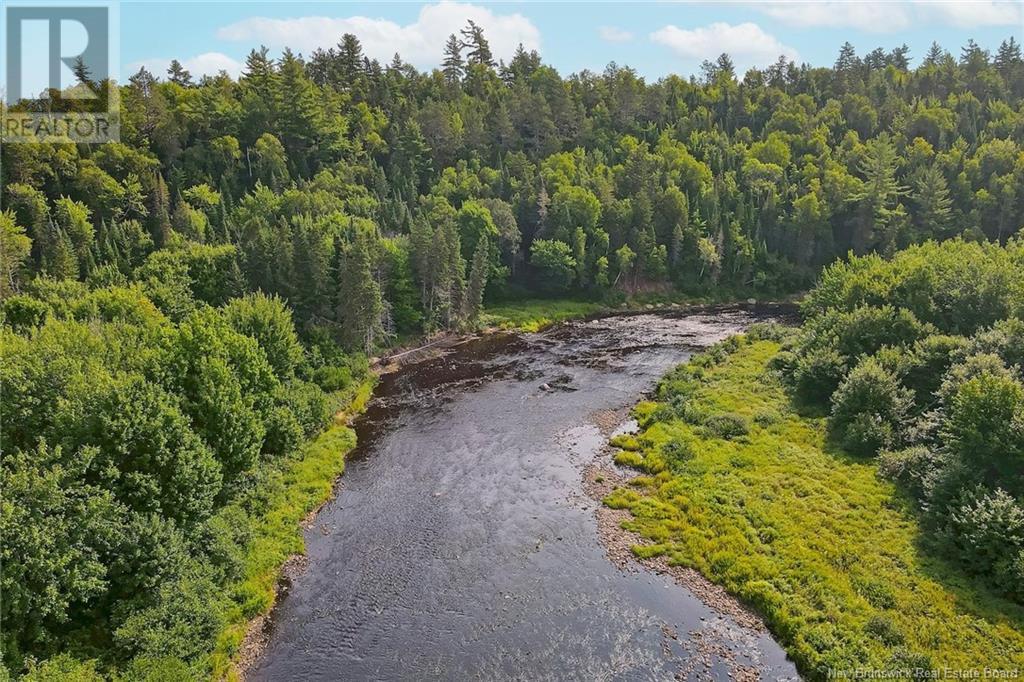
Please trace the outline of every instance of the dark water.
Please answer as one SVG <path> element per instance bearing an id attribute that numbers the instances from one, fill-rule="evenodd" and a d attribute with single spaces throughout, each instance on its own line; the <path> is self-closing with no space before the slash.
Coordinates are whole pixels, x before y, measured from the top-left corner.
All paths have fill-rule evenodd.
<path id="1" fill-rule="evenodd" d="M 629 406 L 666 371 L 694 352 L 743 328 L 755 315 L 736 309 L 674 316 L 638 315 L 567 324 L 539 334 L 490 336 L 468 343 L 445 356 L 385 377 L 367 414 L 357 423 L 360 445 L 347 466 L 336 499 L 325 507 L 307 534 L 308 565 L 276 608 L 270 645 L 248 677 L 257 680 L 600 680 L 727 679 L 737 665 L 757 668 L 764 680 L 796 677 L 795 670 L 775 641 L 744 630 L 708 608 L 671 579 L 646 571 L 630 573 L 615 568 L 598 540 L 593 502 L 580 493 L 581 471 L 606 441 L 592 421 L 595 412 Z"/>

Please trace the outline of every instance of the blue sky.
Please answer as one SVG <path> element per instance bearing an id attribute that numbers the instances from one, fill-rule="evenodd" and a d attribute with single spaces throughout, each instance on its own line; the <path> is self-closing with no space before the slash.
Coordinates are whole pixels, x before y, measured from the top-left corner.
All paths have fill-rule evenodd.
<path id="1" fill-rule="evenodd" d="M 472 18 L 484 28 L 497 58 L 508 57 L 519 42 L 539 50 L 545 60 L 565 75 L 585 69 L 600 71 L 611 61 L 631 66 L 651 81 L 673 72 L 686 76 L 696 71 L 701 61 L 728 51 L 740 69 L 766 65 L 784 53 L 799 62 L 830 66 L 842 41 L 850 40 L 861 54 L 879 45 L 887 49 L 906 43 L 918 60 L 934 39 L 956 54 L 969 37 L 993 51 L 1007 36 L 1024 37 L 1024 0 L 899 2 L 569 2 L 161 2 L 122 0 L 120 7 L 122 78 L 144 65 L 161 74 L 170 58 L 178 58 L 196 75 L 224 69 L 236 76 L 249 49 L 265 43 L 277 55 L 287 45 L 304 54 L 336 43 L 345 31 L 357 34 L 369 55 L 387 62 L 396 51 L 420 69 L 437 66 L 445 38 Z"/>

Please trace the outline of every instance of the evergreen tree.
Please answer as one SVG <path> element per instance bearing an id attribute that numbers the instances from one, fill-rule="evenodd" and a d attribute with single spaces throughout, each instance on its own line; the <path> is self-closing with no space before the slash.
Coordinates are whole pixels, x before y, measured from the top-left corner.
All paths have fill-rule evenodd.
<path id="1" fill-rule="evenodd" d="M 462 42 L 457 38 L 455 34 L 451 34 L 448 39 L 444 49 L 444 58 L 442 62 L 442 71 L 445 77 L 446 82 L 450 85 L 456 85 L 460 83 L 465 73 L 464 62 L 461 53 L 463 46 Z"/>
<path id="2" fill-rule="evenodd" d="M 167 70 L 168 80 L 171 82 L 183 87 L 190 87 L 194 85 L 191 74 L 177 59 L 172 59 Z"/>
<path id="3" fill-rule="evenodd" d="M 917 208 L 917 222 L 923 238 L 940 238 L 949 236 L 948 230 L 952 214 L 952 202 L 946 181 L 942 173 L 938 168 L 932 166 L 923 170 L 915 185 L 913 198 Z"/>
<path id="4" fill-rule="evenodd" d="M 170 198 L 166 184 L 161 174 L 156 172 L 153 192 L 150 196 L 149 221 L 149 230 L 156 248 L 163 248 L 169 241 L 171 230 L 170 207 Z"/>
<path id="5" fill-rule="evenodd" d="M 344 258 L 344 265 L 341 273 L 338 300 L 338 316 L 342 323 L 342 334 L 344 341 L 349 348 L 371 354 L 376 344 L 383 340 L 384 330 L 382 319 L 384 308 L 381 288 L 374 276 L 368 242 L 369 236 L 357 235 Z"/>
<path id="6" fill-rule="evenodd" d="M 481 311 L 484 293 L 491 267 L 490 258 L 490 246 L 488 240 L 482 238 L 477 245 L 474 251 L 470 274 L 463 305 L 463 318 L 466 323 L 471 324 L 475 323 Z"/>
<path id="7" fill-rule="evenodd" d="M 8 210 L 0 213 L 0 301 L 19 290 L 19 284 L 23 275 L 22 269 L 30 254 L 32 242 L 30 238 L 26 236 L 24 228 L 16 224 L 13 212 Z"/>
<path id="8" fill-rule="evenodd" d="M 479 26 L 473 21 L 469 19 L 467 27 L 460 32 L 463 37 L 462 47 L 470 48 L 467 54 L 467 62 L 470 64 L 478 64 L 490 67 L 494 67 L 494 59 L 487 40 L 484 35 L 482 27 Z"/>
<path id="9" fill-rule="evenodd" d="M 904 213 L 898 199 L 906 194 L 906 189 L 899 184 L 896 175 L 898 160 L 895 148 L 885 134 L 868 142 L 866 155 L 858 167 L 865 180 L 859 189 L 849 199 L 859 205 L 859 214 L 852 240 L 854 251 L 859 254 L 873 247 L 891 245 L 895 237 L 894 230 Z"/>

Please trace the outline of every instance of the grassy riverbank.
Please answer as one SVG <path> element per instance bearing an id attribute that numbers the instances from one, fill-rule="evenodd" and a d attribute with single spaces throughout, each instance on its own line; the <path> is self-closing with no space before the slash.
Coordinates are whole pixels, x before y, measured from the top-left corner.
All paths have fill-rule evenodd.
<path id="1" fill-rule="evenodd" d="M 252 524 L 249 541 L 245 545 L 239 577 L 226 591 L 230 599 L 223 615 L 223 624 L 211 660 L 214 679 L 236 679 L 234 668 L 253 621 L 269 613 L 275 602 L 283 567 L 290 557 L 305 553 L 302 522 L 331 497 L 336 479 L 344 472 L 345 457 L 356 445 L 356 434 L 349 424 L 351 418 L 363 411 L 372 394 L 375 378 L 369 377 L 335 396 L 339 408 L 332 426 L 284 460 L 267 469 L 258 489 L 239 505 L 248 510 Z"/>
<path id="2" fill-rule="evenodd" d="M 663 381 L 656 402 L 643 402 L 635 408 L 643 430 L 636 438 L 620 438 L 618 461 L 638 468 L 646 474 L 606 498 L 607 505 L 630 510 L 634 518 L 625 525 L 649 541 L 633 550 L 641 556 L 665 555 L 671 563 L 693 567 L 755 608 L 807 677 L 823 680 L 831 670 L 914 668 L 1024 668 L 1024 609 L 983 590 L 921 545 L 917 521 L 892 484 L 878 478 L 874 462 L 856 459 L 832 448 L 826 441 L 824 419 L 799 416 L 766 367 L 780 347 L 774 341 L 739 338 L 678 368 Z"/>
<path id="3" fill-rule="evenodd" d="M 529 299 L 487 307 L 479 319 L 480 326 L 486 328 L 512 329 L 531 332 L 539 330 L 556 323 L 605 313 L 644 310 L 648 308 L 665 308 L 675 305 L 725 304 L 748 300 L 750 293 L 723 291 L 714 296 L 697 297 L 675 292 L 649 292 L 635 294 L 621 300 L 601 301 L 570 299 Z"/>
<path id="4" fill-rule="evenodd" d="M 480 326 L 527 331 L 536 331 L 552 324 L 571 319 L 576 319 L 609 310 L 608 306 L 600 302 L 565 299 L 531 299 L 508 304 L 488 307 L 480 317 Z"/>

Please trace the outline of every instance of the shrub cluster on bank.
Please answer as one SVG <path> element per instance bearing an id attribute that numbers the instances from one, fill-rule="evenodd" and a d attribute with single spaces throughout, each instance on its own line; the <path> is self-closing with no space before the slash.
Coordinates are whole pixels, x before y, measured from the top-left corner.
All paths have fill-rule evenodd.
<path id="1" fill-rule="evenodd" d="M 952 242 L 915 246 L 886 261 L 874 256 L 854 258 L 826 269 L 819 284 L 803 304 L 807 321 L 790 349 L 776 360 L 796 398 L 809 406 L 828 405 L 830 432 L 838 446 L 859 457 L 878 457 L 882 474 L 898 482 L 922 509 L 929 537 L 941 553 L 956 559 L 967 571 L 983 577 L 1011 598 L 1024 602 L 1024 320 L 1024 244 L 1015 240 L 1006 246 Z"/>

